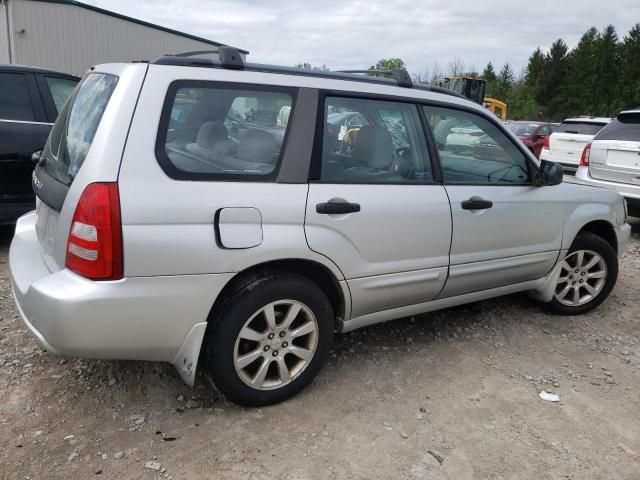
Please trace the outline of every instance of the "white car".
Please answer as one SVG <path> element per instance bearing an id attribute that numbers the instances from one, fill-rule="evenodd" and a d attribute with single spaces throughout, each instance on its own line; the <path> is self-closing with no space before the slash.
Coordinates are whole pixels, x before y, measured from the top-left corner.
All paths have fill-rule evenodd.
<path id="1" fill-rule="evenodd" d="M 594 136 L 606 125 L 611 121 L 611 118 L 601 117 L 580 117 L 576 118 L 570 118 L 563 121 L 556 131 L 552 133 L 548 140 L 543 146 L 540 156 L 540 160 L 546 160 L 555 162 L 561 164 L 565 172 L 573 173 L 577 170 L 580 160 L 581 155 L 586 145 L 593 140 Z"/>
<path id="2" fill-rule="evenodd" d="M 621 112 L 617 117 L 597 134 L 591 144 L 585 147 L 576 176 L 581 182 L 599 186 L 613 190 L 623 195 L 628 203 L 629 212 L 635 216 L 640 216 L 640 109 Z"/>
<path id="3" fill-rule="evenodd" d="M 447 136 L 446 145 L 446 149 L 456 153 L 460 153 L 465 151 L 469 153 L 473 151 L 474 146 L 478 144 L 480 137 L 484 135 L 484 131 L 475 127 L 455 127 L 451 129 L 451 133 Z"/>

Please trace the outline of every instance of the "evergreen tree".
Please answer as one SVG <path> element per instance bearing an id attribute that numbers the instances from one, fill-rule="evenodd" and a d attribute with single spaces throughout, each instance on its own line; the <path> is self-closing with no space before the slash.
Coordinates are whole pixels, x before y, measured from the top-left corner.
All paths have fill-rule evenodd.
<path id="1" fill-rule="evenodd" d="M 614 27 L 609 24 L 601 34 L 598 41 L 596 50 L 595 65 L 598 74 L 593 83 L 594 93 L 596 97 L 593 103 L 595 108 L 594 113 L 600 115 L 615 115 L 622 107 L 622 102 L 616 89 L 620 73 L 619 40 Z"/>
<path id="2" fill-rule="evenodd" d="M 541 106 L 546 105 L 543 89 L 543 85 L 545 69 L 545 56 L 539 46 L 532 54 L 529 59 L 526 70 L 524 81 L 527 88 L 527 93 L 530 94 L 533 100 L 536 104 Z"/>
<path id="3" fill-rule="evenodd" d="M 489 82 L 495 81 L 497 78 L 495 70 L 493 65 L 491 61 L 486 65 L 486 66 L 483 71 L 481 76 Z"/>
<path id="4" fill-rule="evenodd" d="M 564 84 L 567 77 L 568 61 L 568 46 L 562 39 L 558 39 L 552 45 L 548 54 L 545 55 L 544 62 L 544 74 L 541 80 L 541 104 L 546 106 L 544 113 L 548 118 L 557 118 L 561 115 L 561 111 L 559 107 L 562 102 L 559 95 L 560 87 Z"/>
<path id="5" fill-rule="evenodd" d="M 622 109 L 640 108 L 640 23 L 637 23 L 629 32 L 625 37 L 620 47 L 620 57 L 621 59 L 619 85 L 620 101 Z"/>
<path id="6" fill-rule="evenodd" d="M 495 92 L 495 96 L 499 99 L 504 101 L 507 97 L 511 88 L 512 88 L 515 82 L 514 74 L 512 69 L 508 62 L 503 65 L 500 71 L 497 78 Z"/>
<path id="7" fill-rule="evenodd" d="M 558 117 L 575 115 L 575 112 L 590 113 L 595 112 L 596 93 L 594 88 L 587 88 L 596 82 L 598 73 L 595 62 L 597 46 L 599 39 L 599 32 L 595 27 L 591 27 L 581 38 L 575 49 L 571 52 L 567 61 L 567 73 L 564 83 L 558 86 L 558 93 L 555 97 L 557 102 Z"/>

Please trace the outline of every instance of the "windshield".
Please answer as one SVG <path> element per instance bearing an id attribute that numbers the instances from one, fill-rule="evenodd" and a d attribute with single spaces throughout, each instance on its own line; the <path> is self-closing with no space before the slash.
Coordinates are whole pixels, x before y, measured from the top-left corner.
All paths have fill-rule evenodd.
<path id="1" fill-rule="evenodd" d="M 86 76 L 72 98 L 64 106 L 53 127 L 44 149 L 45 162 L 44 169 L 49 175 L 66 185 L 70 185 L 85 160 L 106 106 L 117 83 L 118 77 L 109 74 L 93 73 Z"/>
<path id="2" fill-rule="evenodd" d="M 538 127 L 538 125 L 509 123 L 511 124 L 507 124 L 508 129 L 513 133 L 518 136 L 529 136 L 533 134 Z"/>
<path id="3" fill-rule="evenodd" d="M 482 102 L 484 98 L 486 85 L 484 81 L 478 79 L 464 78 L 451 78 L 448 82 L 448 88 L 453 91 L 464 96 L 473 101 L 480 103 Z"/>

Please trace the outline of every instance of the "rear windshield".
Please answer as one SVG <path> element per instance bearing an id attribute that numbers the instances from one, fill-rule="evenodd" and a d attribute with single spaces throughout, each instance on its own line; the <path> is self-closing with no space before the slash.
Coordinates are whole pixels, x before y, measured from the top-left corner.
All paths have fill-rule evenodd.
<path id="1" fill-rule="evenodd" d="M 86 157 L 105 109 L 118 81 L 118 77 L 113 75 L 100 73 L 92 73 L 85 77 L 78 88 L 60 113 L 53 127 L 44 150 L 45 161 L 44 168 L 49 175 L 66 185 L 70 185 L 83 163 Z"/>
<path id="2" fill-rule="evenodd" d="M 610 140 L 633 141 L 640 142 L 640 113 L 629 113 L 620 115 L 599 132 L 599 133 L 595 138 L 595 140 Z"/>
<path id="3" fill-rule="evenodd" d="M 533 134 L 540 125 L 534 124 L 522 124 L 510 123 L 506 126 L 511 132 L 518 136 L 529 136 Z"/>
<path id="4" fill-rule="evenodd" d="M 555 132 L 560 133 L 564 133 L 586 135 L 594 135 L 600 131 L 606 124 L 602 123 L 584 122 L 563 122 L 558 128 Z"/>

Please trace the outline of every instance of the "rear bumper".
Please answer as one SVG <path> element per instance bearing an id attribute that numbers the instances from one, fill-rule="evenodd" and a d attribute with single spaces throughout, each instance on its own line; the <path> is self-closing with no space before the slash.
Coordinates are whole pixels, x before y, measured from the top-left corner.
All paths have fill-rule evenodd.
<path id="1" fill-rule="evenodd" d="M 90 281 L 65 269 L 51 273 L 42 259 L 35 230 L 35 213 L 29 213 L 18 220 L 15 235 L 11 245 L 9 259 L 14 298 L 23 321 L 43 348 L 55 354 L 94 358 L 166 361 L 173 362 L 194 328 L 206 321 L 215 298 L 233 274 L 145 277 L 126 278 L 116 281 L 100 282 Z"/>
<path id="2" fill-rule="evenodd" d="M 640 202 L 640 185 L 628 184 L 596 179 L 590 176 L 588 167 L 580 167 L 576 173 L 576 179 L 580 180 L 581 183 L 604 188 L 617 192 L 627 199 L 629 206 L 636 205 Z"/>

